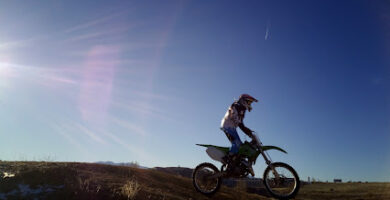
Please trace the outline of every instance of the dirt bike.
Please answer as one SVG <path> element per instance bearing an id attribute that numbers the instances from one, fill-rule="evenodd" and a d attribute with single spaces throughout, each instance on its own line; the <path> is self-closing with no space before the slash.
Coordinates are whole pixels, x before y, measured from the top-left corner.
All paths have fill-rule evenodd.
<path id="1" fill-rule="evenodd" d="M 192 176 L 193 180 L 193 184 L 196 190 L 201 193 L 208 196 L 215 194 L 221 186 L 222 179 L 233 178 L 247 178 L 250 173 L 254 178 L 255 174 L 252 165 L 254 165 L 259 155 L 262 155 L 267 166 L 263 174 L 262 182 L 269 193 L 274 197 L 280 199 L 289 199 L 294 197 L 298 192 L 300 188 L 300 180 L 296 171 L 288 164 L 281 162 L 273 162 L 266 151 L 273 149 L 286 153 L 288 153 L 281 148 L 274 146 L 263 146 L 257 135 L 253 133 L 252 141 L 250 142 L 245 141 L 240 147 L 238 155 L 238 158 L 233 161 L 225 157 L 229 152 L 229 148 L 211 145 L 201 144 L 196 144 L 200 146 L 207 147 L 206 152 L 212 159 L 223 163 L 219 170 L 215 165 L 206 162 L 198 165 L 194 170 Z"/>

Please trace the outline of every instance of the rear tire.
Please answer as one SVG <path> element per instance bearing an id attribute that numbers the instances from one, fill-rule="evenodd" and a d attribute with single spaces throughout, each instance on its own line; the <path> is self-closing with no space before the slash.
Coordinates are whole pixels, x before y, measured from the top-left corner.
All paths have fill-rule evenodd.
<path id="1" fill-rule="evenodd" d="M 270 166 L 266 168 L 263 175 L 263 179 L 264 185 L 269 193 L 274 197 L 278 199 L 284 199 L 282 200 L 294 198 L 297 194 L 300 188 L 300 182 L 299 177 L 296 171 L 292 167 L 285 163 L 280 162 L 271 163 L 272 165 L 278 173 L 281 179 L 276 179 L 274 175 Z M 287 189 L 283 188 L 286 187 Z"/>
<path id="2" fill-rule="evenodd" d="M 219 189 L 221 185 L 221 178 L 207 179 L 207 176 L 213 175 L 219 172 L 218 168 L 213 165 L 214 164 L 208 163 L 200 163 L 194 170 L 192 175 L 193 183 L 194 186 L 197 191 L 205 195 L 210 196 L 216 193 Z"/>

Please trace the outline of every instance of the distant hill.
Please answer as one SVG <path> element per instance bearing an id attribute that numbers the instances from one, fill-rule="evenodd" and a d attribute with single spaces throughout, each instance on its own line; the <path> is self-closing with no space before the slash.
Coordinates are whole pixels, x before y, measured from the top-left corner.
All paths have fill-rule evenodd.
<path id="1" fill-rule="evenodd" d="M 193 169 L 189 168 L 177 167 L 164 167 L 166 168 L 158 167 L 153 168 L 158 171 L 159 171 L 171 174 L 176 175 L 182 176 L 188 178 L 192 178 Z"/>
<path id="2" fill-rule="evenodd" d="M 138 168 L 144 169 L 148 169 L 149 168 L 140 165 L 136 162 L 125 162 L 117 163 L 110 161 L 97 161 L 99 162 L 94 162 L 98 164 L 103 164 L 117 166 L 126 166 Z"/>

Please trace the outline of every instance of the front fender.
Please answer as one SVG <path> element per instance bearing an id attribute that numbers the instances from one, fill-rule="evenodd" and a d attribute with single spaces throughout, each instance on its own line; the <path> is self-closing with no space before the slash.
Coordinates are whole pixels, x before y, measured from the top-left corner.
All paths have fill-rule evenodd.
<path id="1" fill-rule="evenodd" d="M 276 150 L 277 150 L 287 154 L 287 152 L 283 149 L 279 147 L 275 146 L 262 146 L 262 150 L 264 151 L 273 150 L 271 149 Z"/>

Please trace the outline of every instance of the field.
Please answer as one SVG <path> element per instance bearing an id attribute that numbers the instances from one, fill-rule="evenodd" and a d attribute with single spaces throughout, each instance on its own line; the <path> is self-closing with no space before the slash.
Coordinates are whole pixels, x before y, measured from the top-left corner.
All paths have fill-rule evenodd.
<path id="1" fill-rule="evenodd" d="M 315 183 L 317 184 L 306 185 L 301 189 L 299 194 L 296 199 L 309 200 L 325 199 L 330 200 L 366 200 L 381 200 L 390 199 L 390 183 Z"/>
<path id="2" fill-rule="evenodd" d="M 0 161 L 0 199 L 135 199 L 186 200 L 219 199 L 229 200 L 230 199 L 246 199 L 250 200 L 273 199 L 264 191 L 260 194 L 246 193 L 246 187 L 242 184 L 238 184 L 238 186 L 231 188 L 223 186 L 219 192 L 210 199 L 196 192 L 192 185 L 191 179 L 186 177 L 169 173 L 154 169 L 141 169 L 132 167 L 104 165 L 105 164 L 79 163 L 43 162 L 10 162 Z M 319 184 L 304 185 L 296 199 L 373 199 L 390 199 L 390 183 L 343 183 L 339 184 L 329 183 L 317 183 Z"/>

